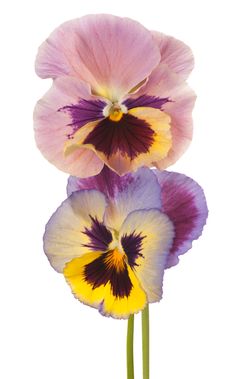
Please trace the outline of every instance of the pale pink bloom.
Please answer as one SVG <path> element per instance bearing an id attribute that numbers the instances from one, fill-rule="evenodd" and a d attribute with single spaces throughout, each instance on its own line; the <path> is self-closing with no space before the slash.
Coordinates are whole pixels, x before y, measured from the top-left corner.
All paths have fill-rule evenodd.
<path id="1" fill-rule="evenodd" d="M 185 81 L 193 67 L 193 57 L 190 49 L 182 42 L 160 33 L 149 31 L 136 21 L 109 15 L 89 15 L 63 24 L 52 33 L 39 49 L 36 61 L 36 73 L 43 78 L 53 77 L 53 86 L 37 104 L 34 113 L 36 141 L 39 148 L 48 160 L 62 170 L 76 176 L 87 177 L 99 173 L 105 164 L 120 175 L 136 170 L 140 166 L 155 166 L 162 169 L 172 164 L 183 154 L 192 138 L 192 121 L 191 114 L 195 99 L 195 95 Z"/>

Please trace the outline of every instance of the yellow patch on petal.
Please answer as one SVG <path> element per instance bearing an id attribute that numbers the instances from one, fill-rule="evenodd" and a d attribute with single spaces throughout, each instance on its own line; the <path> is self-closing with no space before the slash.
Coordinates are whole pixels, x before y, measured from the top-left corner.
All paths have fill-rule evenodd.
<path id="1" fill-rule="evenodd" d="M 69 284 L 75 297 L 86 304 L 99 309 L 102 314 L 118 318 L 128 318 L 130 314 L 135 313 L 143 309 L 146 303 L 146 294 L 142 289 L 133 271 L 128 266 L 128 275 L 132 285 L 131 291 L 128 296 L 114 296 L 111 281 L 109 281 L 105 284 L 95 285 L 87 280 L 85 272 L 87 266 L 102 257 L 106 253 L 94 252 L 91 253 L 88 253 L 67 263 L 64 269 L 64 275 L 68 284 Z M 123 254 L 115 250 L 114 252 L 108 253 L 108 257 L 104 260 L 106 264 L 106 270 L 112 270 L 116 269 L 118 273 L 122 271 L 126 265 Z M 101 279 L 100 274 L 95 271 L 91 275 L 96 278 L 98 274 L 98 280 Z"/>
<path id="2" fill-rule="evenodd" d="M 162 159 L 166 157 L 172 145 L 172 139 L 170 129 L 170 125 L 171 119 L 169 115 L 162 111 L 158 109 L 151 108 L 145 107 L 138 107 L 129 110 L 128 113 L 134 116 L 147 122 L 155 133 L 154 139 L 155 140 L 148 152 L 147 155 L 151 156 L 152 154 L 158 156 L 158 160 Z M 137 158 L 141 157 L 141 160 L 145 154 L 139 154 L 141 155 Z"/>
<path id="3" fill-rule="evenodd" d="M 65 143 L 64 142 L 64 147 L 63 152 L 65 157 L 66 157 L 73 153 L 79 148 L 83 147 L 83 142 L 84 140 L 91 131 L 95 128 L 99 121 L 100 120 L 97 121 L 89 122 L 75 132 L 71 138 L 67 139 Z"/>

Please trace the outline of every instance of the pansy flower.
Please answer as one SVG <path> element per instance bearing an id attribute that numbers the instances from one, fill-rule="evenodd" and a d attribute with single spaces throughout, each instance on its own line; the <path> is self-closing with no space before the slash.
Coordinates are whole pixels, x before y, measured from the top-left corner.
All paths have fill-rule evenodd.
<path id="1" fill-rule="evenodd" d="M 195 99 L 195 95 L 185 81 L 193 67 L 193 59 L 191 51 L 185 44 L 171 37 L 150 31 L 137 22 L 127 18 L 122 18 L 109 15 L 90 15 L 61 24 L 40 47 L 36 61 L 36 73 L 43 78 L 53 77 L 53 86 L 37 104 L 34 112 L 36 141 L 40 150 L 48 160 L 62 170 L 76 176 L 87 177 L 98 174 L 105 164 L 120 175 L 133 171 L 142 166 L 154 166 L 163 169 L 175 162 L 187 148 L 192 136 L 192 121 L 191 114 Z"/>
<path id="2" fill-rule="evenodd" d="M 112 171 L 105 167 L 99 175 L 89 178 L 70 177 L 68 184 L 68 197 L 56 211 L 47 225 L 44 237 L 44 246 L 45 252 L 53 268 L 64 275 L 73 292 L 74 296 L 82 302 L 96 308 L 104 315 L 120 318 L 124 318 L 143 309 L 147 303 L 159 301 L 162 296 L 162 282 L 165 268 L 172 266 L 178 262 L 179 255 L 184 253 L 191 247 L 192 241 L 200 236 L 207 217 L 207 208 L 205 199 L 202 189 L 196 182 L 182 174 L 141 168 L 134 173 L 130 173 L 121 177 Z"/>

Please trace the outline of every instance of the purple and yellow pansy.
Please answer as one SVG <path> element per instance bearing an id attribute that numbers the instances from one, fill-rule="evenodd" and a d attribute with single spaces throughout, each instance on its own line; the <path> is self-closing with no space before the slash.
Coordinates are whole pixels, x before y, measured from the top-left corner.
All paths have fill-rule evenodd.
<path id="1" fill-rule="evenodd" d="M 60 169 L 75 176 L 86 177 L 98 174 L 102 169 L 104 164 L 120 175 L 133 171 L 143 166 L 154 166 L 160 169 L 164 169 L 173 163 L 183 154 L 192 138 L 192 119 L 191 114 L 196 96 L 185 82 L 193 67 L 193 57 L 190 49 L 183 42 L 157 32 L 150 31 L 137 22 L 130 19 L 107 15 L 91 15 L 64 23 L 52 33 L 39 49 L 36 61 L 36 71 L 41 78 L 53 77 L 53 85 L 43 98 L 37 103 L 34 114 L 36 143 L 45 157 Z"/>
<path id="2" fill-rule="evenodd" d="M 161 172 L 155 169 L 141 168 L 134 173 L 130 173 L 121 177 L 105 166 L 101 173 L 96 176 L 89 178 L 70 177 L 68 183 L 68 197 L 56 211 L 47 224 L 44 239 L 44 250 L 51 264 L 56 271 L 63 273 L 67 282 L 70 286 L 75 297 L 84 303 L 96 308 L 104 315 L 116 318 L 127 318 L 132 314 L 141 310 L 149 303 L 159 301 L 162 296 L 162 283 L 165 269 L 174 265 L 178 262 L 178 257 L 190 248 L 193 240 L 200 236 L 207 217 L 207 208 L 205 198 L 201 187 L 194 181 L 184 175 L 165 171 Z"/>

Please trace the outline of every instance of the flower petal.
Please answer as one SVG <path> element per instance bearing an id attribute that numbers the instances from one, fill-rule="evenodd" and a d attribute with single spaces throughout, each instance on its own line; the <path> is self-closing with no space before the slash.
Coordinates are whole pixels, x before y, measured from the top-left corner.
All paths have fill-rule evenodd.
<path id="1" fill-rule="evenodd" d="M 132 96 L 140 96 L 146 94 L 161 98 L 167 98 L 170 100 L 164 103 L 162 107 L 163 111 L 171 117 L 171 126 L 172 146 L 166 157 L 161 160 L 154 162 L 156 166 L 161 169 L 164 169 L 177 161 L 181 155 L 185 152 L 191 141 L 193 128 L 192 127 L 192 112 L 196 97 L 194 92 L 192 90 L 180 77 L 180 76 L 171 71 L 166 64 L 160 64 L 153 72 L 146 86 L 142 87 L 138 93 Z"/>
<path id="2" fill-rule="evenodd" d="M 179 255 L 183 254 L 189 250 L 192 246 L 192 241 L 199 238 L 205 225 L 208 212 L 206 201 L 202 188 L 192 179 L 182 174 L 171 172 L 154 170 L 155 173 L 161 186 L 162 210 L 170 218 L 174 225 L 175 231 L 175 236 L 172 247 L 168 256 L 167 267 L 175 266 L 179 260 Z"/>
<path id="3" fill-rule="evenodd" d="M 90 95 L 89 88 L 85 83 L 75 78 L 63 77 L 55 80 L 53 85 L 43 98 L 37 103 L 34 114 L 35 136 L 38 147 L 44 156 L 59 169 L 66 172 L 83 177 L 95 175 L 101 171 L 103 163 L 91 149 L 82 148 L 78 148 L 69 155 L 65 156 L 64 152 L 65 144 L 68 140 L 74 129 L 70 112 L 66 111 L 62 111 L 62 108 L 68 105 L 77 103 L 81 99 L 85 99 L 82 101 L 97 101 L 97 99 Z"/>
<path id="4" fill-rule="evenodd" d="M 143 167 L 139 169 L 134 173 L 130 173 L 123 176 L 120 176 L 105 166 L 101 172 L 101 173 L 94 177 L 83 179 L 76 177 L 70 177 L 68 181 L 68 196 L 75 191 L 83 189 L 95 189 L 105 194 L 108 202 L 105 215 L 106 223 L 114 229 L 118 230 L 129 213 L 135 210 L 140 209 L 161 208 L 160 195 L 160 189 L 155 175 L 152 170 Z"/>
<path id="5" fill-rule="evenodd" d="M 56 271 L 62 272 L 66 262 L 71 261 L 73 258 L 78 257 L 88 251 L 88 247 L 91 250 L 98 250 L 102 245 L 108 245 L 111 240 L 110 232 L 104 229 L 103 220 L 106 204 L 105 196 L 101 193 L 95 190 L 84 190 L 72 194 L 69 198 L 65 200 L 52 216 L 47 224 L 44 236 L 44 250 L 51 264 Z M 94 248 L 94 244 L 98 244 L 98 249 Z"/>
<path id="6" fill-rule="evenodd" d="M 124 261 L 120 262 L 117 268 L 112 256 L 114 252 L 101 253 L 97 252 L 95 253 L 89 253 L 74 259 L 65 266 L 64 273 L 65 277 L 72 290 L 75 297 L 84 303 L 98 309 L 104 315 L 116 318 L 127 318 L 132 314 L 137 312 L 143 309 L 146 303 L 146 294 L 142 289 L 133 271 L 128 267 Z"/>
<path id="7" fill-rule="evenodd" d="M 139 250 L 138 255 L 135 249 L 127 251 L 127 255 L 135 253 L 137 255 L 128 260 L 133 262 L 132 268 L 135 274 L 139 280 L 142 287 L 146 293 L 148 298 L 148 302 L 155 302 L 160 300 L 162 296 L 162 286 L 164 271 L 169 250 L 172 245 L 174 234 L 173 224 L 167 216 L 156 209 L 152 209 L 148 210 L 138 210 L 129 214 L 123 224 L 119 234 L 121 247 L 125 249 L 125 244 L 121 242 L 125 237 L 136 234 L 141 237 L 141 247 L 138 243 Z M 136 242 L 136 250 L 137 248 L 137 240 Z"/>
<path id="8" fill-rule="evenodd" d="M 91 85 L 94 92 L 111 100 L 117 100 L 142 81 L 147 77 L 158 63 L 160 59 L 160 55 L 158 45 L 154 43 L 153 34 L 137 22 L 127 18 L 122 18 L 110 15 L 101 15 L 90 15 L 64 23 L 52 33 L 46 41 L 41 45 L 36 61 L 36 71 L 39 76 L 43 78 L 50 77 L 54 78 L 61 75 L 71 75 L 76 76 L 87 82 Z"/>
<path id="9" fill-rule="evenodd" d="M 119 122 L 113 122 L 106 119 L 98 123 L 96 127 L 88 135 L 84 141 L 83 145 L 88 148 L 91 148 L 100 158 L 109 167 L 120 175 L 124 175 L 128 172 L 137 170 L 140 166 L 153 166 L 152 162 L 157 162 L 162 160 L 166 157 L 171 146 L 170 117 L 165 113 L 157 109 L 145 107 L 138 107 L 129 110 L 122 118 Z"/>
<path id="10" fill-rule="evenodd" d="M 181 76 L 182 79 L 187 79 L 194 66 L 194 58 L 190 47 L 181 41 L 170 36 L 162 34 L 162 33 L 154 31 L 153 34 L 154 38 L 157 43 L 161 53 L 161 63 L 167 64 L 170 69 Z M 151 81 L 151 75 L 150 78 Z"/>
<path id="11" fill-rule="evenodd" d="M 193 128 L 192 111 L 196 100 L 196 96 L 193 90 L 185 83 L 183 84 L 173 96 L 173 103 L 167 103 L 163 106 L 163 110 L 171 117 L 171 124 L 172 146 L 169 151 L 167 156 L 158 162 L 156 160 L 155 165 L 157 168 L 164 169 L 175 163 L 184 153 L 187 149 L 192 139 Z"/>

